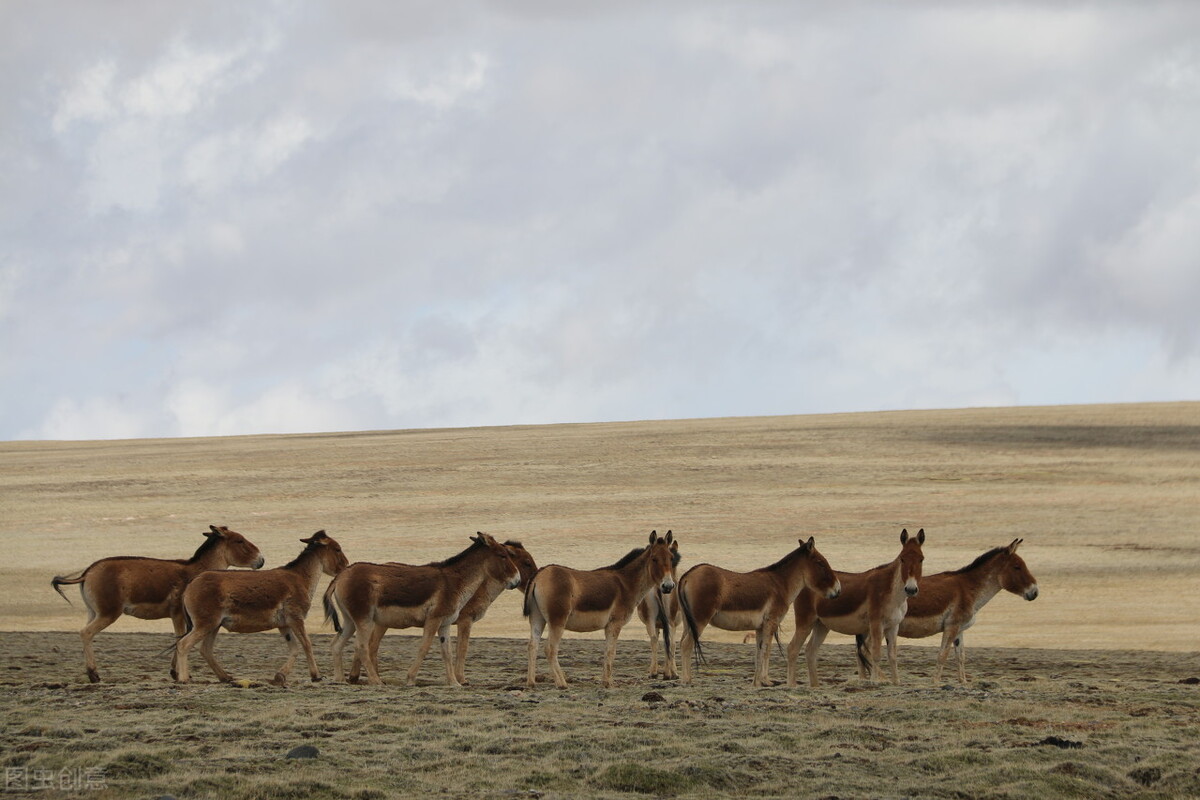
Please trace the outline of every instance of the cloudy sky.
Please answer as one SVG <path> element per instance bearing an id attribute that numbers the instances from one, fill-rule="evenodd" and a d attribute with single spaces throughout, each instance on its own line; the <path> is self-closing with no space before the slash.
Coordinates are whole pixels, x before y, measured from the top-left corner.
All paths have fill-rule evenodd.
<path id="1" fill-rule="evenodd" d="M 1200 3 L 713 2 L 564 4 L 555 2 L 79 3 L 4 3 L 0 12 L 0 439 L 94 439 L 1200 398 Z"/>

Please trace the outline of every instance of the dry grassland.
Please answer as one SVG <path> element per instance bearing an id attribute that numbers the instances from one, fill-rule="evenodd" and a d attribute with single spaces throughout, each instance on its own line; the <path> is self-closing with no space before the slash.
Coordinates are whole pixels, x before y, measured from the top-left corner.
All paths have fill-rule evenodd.
<path id="1" fill-rule="evenodd" d="M 931 686 L 932 651 L 918 647 L 906 649 L 905 685 L 867 687 L 842 668 L 821 689 L 749 689 L 751 646 L 713 643 L 708 663 L 692 688 L 645 678 L 645 645 L 626 642 L 612 691 L 597 685 L 602 642 L 581 640 L 564 647 L 563 665 L 575 683 L 565 692 L 544 684 L 531 693 L 521 686 L 524 644 L 515 639 L 480 639 L 467 669 L 473 685 L 456 691 L 443 686 L 440 664 L 428 661 L 414 689 L 395 685 L 415 648 L 413 637 L 394 637 L 383 650 L 383 667 L 392 684 L 376 688 L 300 680 L 287 690 L 264 685 L 285 652 L 279 637 L 227 635 L 219 639 L 218 652 L 236 676 L 256 679 L 250 688 L 215 683 L 202 666 L 193 685 L 175 688 L 166 679 L 161 634 L 113 634 L 106 648 L 112 681 L 94 685 L 77 680 L 77 638 L 71 633 L 7 633 L 0 648 L 0 703 L 6 722 L 0 741 L 5 768 L 30 776 L 103 776 L 103 790 L 32 792 L 37 797 L 176 798 L 369 800 L 388 797 L 570 798 L 709 797 L 891 798 L 1200 797 L 1200 687 L 1180 681 L 1200 677 L 1198 654 L 975 648 L 972 657 L 974 684 Z M 287 759 L 288 752 L 308 744 L 318 749 L 313 759 Z M 848 667 L 850 648 L 838 645 L 826 657 Z M 328 635 L 316 647 L 327 653 Z"/>
<path id="2" fill-rule="evenodd" d="M 927 529 L 926 571 L 960 568 L 984 550 L 1023 536 L 1022 552 L 1043 592 L 1033 604 L 1006 594 L 995 599 L 970 637 L 974 645 L 1200 650 L 1200 620 L 1183 598 L 1200 596 L 1200 403 L 1166 404 L 919 412 L 178 440 L 0 443 L 0 537 L 6 556 L 0 564 L 0 630 L 79 630 L 84 615 L 49 590 L 48 581 L 110 554 L 188 557 L 210 523 L 226 524 L 257 542 L 271 566 L 286 562 L 300 550 L 298 539 L 322 527 L 342 543 L 351 560 L 431 561 L 459 552 L 476 530 L 523 540 L 538 561 L 587 568 L 611 563 L 655 530 L 673 529 L 682 544 L 683 569 L 702 560 L 742 570 L 771 563 L 809 534 L 837 570 L 864 570 L 895 557 L 901 527 Z M 509 592 L 475 630 L 486 637 L 527 635 L 516 595 Z M 124 617 L 111 630 L 171 630 L 168 622 L 142 623 Z"/>
<path id="3" fill-rule="evenodd" d="M 427 795 L 513 797 L 729 795 L 836 797 L 1199 796 L 1197 686 L 1181 682 L 1200 675 L 1200 538 L 1200 403 L 919 412 L 180 440 L 0 443 L 0 626 L 1 758 L 24 777 L 56 770 L 104 769 L 106 787 L 86 796 L 269 797 L 358 798 Z M 170 685 L 166 672 L 169 623 L 123 619 L 95 640 L 103 685 L 86 685 L 77 631 L 85 617 L 74 586 L 70 607 L 49 588 L 49 579 L 111 554 L 187 557 L 210 524 L 226 524 L 258 543 L 271 567 L 294 557 L 301 537 L 324 527 L 355 560 L 430 561 L 462 550 L 475 530 L 523 540 L 538 562 L 597 567 L 644 543 L 650 529 L 673 530 L 682 543 L 684 569 L 702 560 L 744 570 L 770 563 L 810 534 L 836 569 L 861 571 L 894 557 L 901 527 L 927 529 L 926 572 L 959 568 L 990 547 L 1025 538 L 1021 551 L 1042 588 L 1033 604 L 1005 593 L 993 600 L 967 637 L 971 687 L 931 687 L 932 650 L 903 641 L 900 687 L 859 685 L 845 637 L 832 635 L 821 656 L 823 688 L 750 690 L 751 655 L 738 634 L 705 633 L 711 660 L 691 689 L 645 679 L 646 636 L 634 623 L 621 638 L 615 691 L 598 688 L 600 643 L 569 633 L 562 652 L 572 689 L 520 690 L 526 628 L 515 592 L 507 592 L 478 626 L 468 670 L 474 686 L 454 693 L 438 684 L 442 664 L 435 650 L 415 690 L 395 683 L 414 646 L 407 635 L 388 638 L 382 656 L 390 683 L 380 689 L 294 681 L 293 688 Z M 220 635 L 216 650 L 238 676 L 262 681 L 285 655 L 278 636 Z M 321 750 L 316 760 L 285 761 L 287 748 L 309 741 Z M 329 669 L 328 637 L 316 644 L 322 669 Z M 200 658 L 192 659 L 198 680 L 211 679 Z M 72 794 L 40 787 L 38 798 Z M 314 610 L 309 630 L 324 630 Z"/>

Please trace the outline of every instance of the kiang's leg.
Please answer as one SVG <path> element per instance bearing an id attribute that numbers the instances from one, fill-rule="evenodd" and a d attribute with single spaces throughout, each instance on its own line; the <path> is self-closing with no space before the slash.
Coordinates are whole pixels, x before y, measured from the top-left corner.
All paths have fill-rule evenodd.
<path id="1" fill-rule="evenodd" d="M 616 648 L 623 622 L 612 620 L 605 627 L 606 644 L 604 664 L 602 671 L 602 685 L 606 688 L 610 688 L 614 685 L 613 678 L 613 670 Z"/>
<path id="2" fill-rule="evenodd" d="M 406 676 L 406 685 L 414 686 L 422 663 L 431 647 L 434 638 L 442 627 L 442 618 L 431 616 L 426 618 L 421 641 L 418 647 L 418 651 L 413 663 Z"/>
<path id="3" fill-rule="evenodd" d="M 460 618 L 457 624 L 455 658 L 455 675 L 459 684 L 464 685 L 468 683 L 465 675 L 465 663 L 469 647 L 470 633 L 474 622 L 469 618 Z"/>
<path id="4" fill-rule="evenodd" d="M 545 650 L 551 673 L 557 688 L 564 689 L 568 686 L 567 678 L 558 661 L 558 651 L 560 642 L 565 629 L 564 625 L 558 625 L 551 623 L 548 628 Z"/>
<path id="5" fill-rule="evenodd" d="M 461 686 L 455 673 L 455 660 L 450 648 L 450 632 L 451 622 L 447 618 L 438 630 L 439 641 L 444 663 L 447 679 L 448 686 Z"/>
<path id="6" fill-rule="evenodd" d="M 287 686 L 287 678 L 301 650 L 300 643 L 292 628 L 287 625 L 283 625 L 278 629 L 288 646 L 288 658 L 277 672 L 272 680 L 273 685 Z"/>
<path id="7" fill-rule="evenodd" d="M 807 666 L 809 675 L 810 686 L 817 687 L 819 683 L 817 669 L 817 652 L 828 634 L 829 630 L 819 619 L 814 621 L 805 649 Z"/>
<path id="8" fill-rule="evenodd" d="M 533 688 L 536 684 L 536 668 L 537 654 L 545 622 L 539 609 L 534 604 L 529 613 L 530 629 L 530 637 L 528 645 L 528 662 L 526 684 L 528 688 Z"/>
<path id="9" fill-rule="evenodd" d="M 96 612 L 89 605 L 89 621 L 80 632 L 84 653 L 85 665 L 90 682 L 95 683 L 100 681 L 93 646 L 93 639 L 98 633 L 108 627 L 120 617 L 120 611 L 100 613 Z"/>
<path id="10" fill-rule="evenodd" d="M 200 652 L 209 666 L 220 681 L 224 682 L 228 682 L 232 681 L 232 676 L 224 670 L 215 657 L 214 647 L 216 638 L 220 630 L 218 626 L 213 626 L 204 634 L 200 641 Z"/>

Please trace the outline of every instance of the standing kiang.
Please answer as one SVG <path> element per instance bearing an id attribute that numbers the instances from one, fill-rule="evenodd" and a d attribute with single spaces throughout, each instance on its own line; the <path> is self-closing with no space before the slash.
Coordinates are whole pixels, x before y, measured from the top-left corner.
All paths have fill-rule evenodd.
<path id="1" fill-rule="evenodd" d="M 80 632 L 88 678 L 93 683 L 101 681 L 92 644 L 94 637 L 124 614 L 147 620 L 171 618 L 176 638 L 185 634 L 186 627 L 182 597 L 185 589 L 192 580 L 203 572 L 238 567 L 261 568 L 265 562 L 258 548 L 241 534 L 224 526 L 210 525 L 205 540 L 189 559 L 167 559 L 133 556 L 108 557 L 95 562 L 83 570 L 70 576 L 55 576 L 51 582 L 52 587 L 69 602 L 60 586 L 79 584 L 82 597 L 89 614 L 88 622 Z M 171 675 L 176 678 L 176 664 L 173 657 Z"/>
<path id="2" fill-rule="evenodd" d="M 665 654 L 661 675 L 665 679 L 677 679 L 673 633 L 679 618 L 678 592 L 664 592 L 661 586 L 655 586 L 636 607 L 639 618 L 646 627 L 651 649 L 651 656 L 648 676 L 654 679 L 659 673 L 658 640 L 661 633 Z M 672 562 L 671 578 L 678 585 L 677 568 L 681 559 L 678 540 L 670 544 Z M 668 535 L 672 535 L 672 531 L 668 530 Z"/>
<path id="3" fill-rule="evenodd" d="M 830 630 L 846 635 L 866 635 L 865 651 L 860 666 L 860 676 L 870 681 L 878 681 L 881 643 L 887 640 L 892 683 L 899 683 L 898 670 L 894 643 L 910 599 L 918 595 L 924 557 L 922 547 L 926 537 L 923 528 L 910 538 L 906 528 L 900 533 L 901 551 L 891 562 L 861 573 L 835 572 L 843 590 L 837 598 L 824 598 L 813 592 L 803 591 L 795 598 L 795 632 L 787 650 L 789 687 L 796 685 L 796 661 L 801 644 L 807 635 L 806 658 L 811 686 L 818 686 L 817 652 Z"/>
<path id="4" fill-rule="evenodd" d="M 962 569 L 921 577 L 919 594 L 908 599 L 907 612 L 898 629 L 899 636 L 906 638 L 922 638 L 942 633 L 933 683 L 939 683 L 951 646 L 956 653 L 959 682 L 967 683 L 963 647 L 963 632 L 974 625 L 978 612 L 1002 589 L 1030 601 L 1039 597 L 1038 583 L 1017 551 L 1023 540 L 1018 537 L 1007 546 L 988 550 Z M 860 634 L 857 639 L 860 662 L 863 657 L 864 639 Z"/>
<path id="5" fill-rule="evenodd" d="M 350 639 L 356 637 L 352 676 L 357 680 L 358 668 L 365 668 L 369 685 L 381 685 L 378 661 L 379 646 L 386 631 L 391 628 L 421 627 L 422 635 L 417 654 L 406 676 L 406 685 L 413 686 L 435 636 L 439 638 L 448 686 L 461 686 L 449 645 L 449 628 L 458 621 L 463 610 L 481 589 L 492 599 L 506 588 L 516 588 L 521 582 L 521 571 L 513 557 L 517 550 L 497 541 L 488 533 L 476 532 L 468 548 L 445 560 L 424 565 L 360 562 L 352 565 L 329 586 L 324 597 L 325 614 L 339 633 L 332 645 L 335 681 L 343 680 L 343 651 Z"/>
<path id="6" fill-rule="evenodd" d="M 683 684 L 691 684 L 693 671 L 692 660 L 693 650 L 698 660 L 704 660 L 699 638 L 708 625 L 731 631 L 754 630 L 756 639 L 753 687 L 769 686 L 768 668 L 770 648 L 780 622 L 800 592 L 807 590 L 817 597 L 836 598 L 841 590 L 838 579 L 825 558 L 816 550 L 814 538 L 799 541 L 799 546 L 775 563 L 746 573 L 737 572 L 708 564 L 699 564 L 688 570 L 680 580 L 678 600 L 686 623 L 680 647 Z"/>
<path id="7" fill-rule="evenodd" d="M 205 572 L 189 584 L 183 595 L 184 609 L 191 630 L 176 643 L 177 681 L 184 684 L 190 681 L 188 655 L 192 647 L 199 641 L 201 654 L 220 681 L 229 682 L 233 679 L 216 660 L 213 649 L 216 636 L 222 627 L 235 633 L 254 633 L 277 628 L 289 646 L 289 657 L 271 681 L 277 685 L 286 685 L 288 676 L 302 647 L 308 664 L 311 680 L 322 680 L 305 627 L 305 620 L 322 575 L 335 576 L 349 564 L 338 542 L 321 530 L 311 536 L 300 540 L 306 546 L 294 560 L 282 567 L 256 572 Z"/>
<path id="8" fill-rule="evenodd" d="M 640 603 L 656 585 L 669 594 L 674 587 L 671 544 L 674 540 L 671 532 L 660 538 L 653 530 L 649 537 L 649 546 L 633 550 L 617 562 L 607 567 L 593 570 L 579 570 L 559 565 L 548 565 L 537 572 L 526 593 L 523 611 L 529 620 L 531 629 L 528 651 L 527 687 L 532 688 L 536 685 L 537 652 L 543 630 L 547 632 L 546 655 L 555 684 L 560 690 L 568 687 L 568 681 L 558 661 L 558 648 L 564 631 L 580 632 L 605 631 L 606 644 L 601 683 L 606 689 L 613 686 L 613 665 L 619 633 L 631 618 Z"/>

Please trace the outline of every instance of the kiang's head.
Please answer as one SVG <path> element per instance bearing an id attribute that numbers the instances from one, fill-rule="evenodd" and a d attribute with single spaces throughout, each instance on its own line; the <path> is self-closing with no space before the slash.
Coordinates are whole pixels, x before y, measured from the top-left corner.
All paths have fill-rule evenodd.
<path id="1" fill-rule="evenodd" d="M 1021 556 L 1016 552 L 1023 539 L 1018 538 L 1005 548 L 1000 557 L 1004 559 L 1000 571 L 1000 584 L 1003 589 L 1017 595 L 1023 596 L 1026 600 L 1031 601 L 1037 598 L 1039 591 L 1037 582 Z"/>
<path id="2" fill-rule="evenodd" d="M 204 533 L 212 545 L 220 549 L 221 557 L 227 566 L 244 567 L 259 569 L 264 565 L 265 560 L 257 547 L 241 534 L 224 526 L 210 525 L 210 530 Z"/>
<path id="3" fill-rule="evenodd" d="M 902 549 L 899 556 L 901 578 L 904 584 L 904 591 L 910 597 L 917 596 L 919 589 L 919 582 L 922 573 L 923 557 L 922 546 L 925 540 L 925 533 L 922 527 L 915 536 L 910 536 L 906 529 L 902 530 L 900 538 Z"/>
<path id="4" fill-rule="evenodd" d="M 652 584 L 657 585 L 665 593 L 669 593 L 674 589 L 675 583 L 673 572 L 675 551 L 670 547 L 674 542 L 673 532 L 669 531 L 664 537 L 659 537 L 656 531 L 652 531 L 649 537 L 649 545 L 646 550 L 647 568 L 649 572 Z"/>
<path id="5" fill-rule="evenodd" d="M 811 535 L 807 541 L 800 538 L 798 552 L 805 559 L 806 567 L 805 578 L 808 588 L 816 592 L 827 599 L 833 599 L 839 596 L 841 592 L 841 585 L 828 561 L 815 547 L 815 540 Z"/>
<path id="6" fill-rule="evenodd" d="M 324 530 L 319 530 L 310 537 L 299 540 L 307 545 L 306 551 L 315 551 L 326 575 L 335 576 L 349 565 L 348 559 L 343 552 L 339 543 L 333 538 L 328 536 Z"/>

